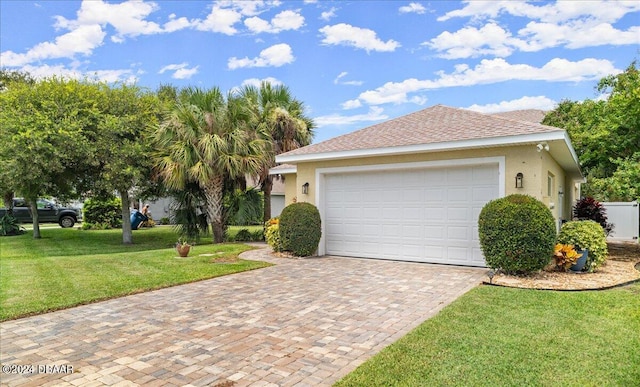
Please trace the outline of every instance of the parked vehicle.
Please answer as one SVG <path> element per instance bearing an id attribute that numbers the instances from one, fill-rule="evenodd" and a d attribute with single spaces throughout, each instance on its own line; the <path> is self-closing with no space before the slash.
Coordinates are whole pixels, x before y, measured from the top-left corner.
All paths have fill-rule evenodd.
<path id="1" fill-rule="evenodd" d="M 39 223 L 58 223 L 61 227 L 66 228 L 73 227 L 75 223 L 82 220 L 82 211 L 78 208 L 68 208 L 59 206 L 55 203 L 46 199 L 38 199 L 37 203 Z M 33 221 L 31 210 L 26 200 L 22 198 L 13 198 L 13 215 L 20 223 L 32 223 Z M 6 214 L 6 207 L 0 210 L 0 218 Z"/>

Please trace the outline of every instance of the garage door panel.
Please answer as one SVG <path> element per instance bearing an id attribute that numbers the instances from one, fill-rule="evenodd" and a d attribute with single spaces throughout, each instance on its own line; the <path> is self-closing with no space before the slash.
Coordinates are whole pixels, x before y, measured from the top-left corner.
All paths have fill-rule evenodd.
<path id="1" fill-rule="evenodd" d="M 484 183 L 488 181 L 492 181 L 497 180 L 498 174 L 497 169 L 489 165 L 484 165 L 482 166 L 477 166 L 472 168 L 472 181 L 475 183 L 479 182 Z"/>
<path id="2" fill-rule="evenodd" d="M 447 229 L 446 236 L 449 241 L 461 241 L 466 242 L 470 240 L 471 236 L 469 231 L 471 227 L 469 226 L 447 226 L 446 231 Z"/>
<path id="3" fill-rule="evenodd" d="M 469 195 L 469 189 L 465 187 L 460 187 L 458 188 L 451 188 L 447 189 L 447 200 L 450 202 L 466 202 L 470 200 L 471 199 Z"/>
<path id="4" fill-rule="evenodd" d="M 454 207 L 447 208 L 447 216 L 446 220 L 449 221 L 466 221 L 470 220 L 471 216 L 470 212 L 468 207 L 456 207 L 458 206 Z"/>
<path id="5" fill-rule="evenodd" d="M 347 206 L 349 207 L 345 207 L 342 211 L 343 217 L 347 219 L 355 219 L 360 220 L 362 217 L 362 208 L 358 206 L 359 207 L 351 206 Z"/>
<path id="6" fill-rule="evenodd" d="M 368 237 L 376 237 L 380 236 L 381 230 L 380 225 L 378 224 L 361 224 L 359 228 L 361 235 Z"/>
<path id="7" fill-rule="evenodd" d="M 365 203 L 379 203 L 380 201 L 380 194 L 379 190 L 367 189 L 369 190 L 363 190 L 362 195 L 362 201 Z"/>
<path id="8" fill-rule="evenodd" d="M 424 199 L 425 203 L 437 204 L 441 204 L 444 200 L 446 195 L 442 188 L 430 188 L 428 187 L 424 189 Z"/>
<path id="9" fill-rule="evenodd" d="M 416 188 L 410 188 L 402 192 L 402 200 L 406 202 L 422 202 L 423 194 L 422 189 Z"/>
<path id="10" fill-rule="evenodd" d="M 357 223 L 353 224 L 354 223 L 345 223 L 342 228 L 343 229 L 343 233 L 347 236 L 357 236 L 361 235 L 362 232 L 361 227 L 362 229 L 361 224 Z"/>
<path id="11" fill-rule="evenodd" d="M 374 258 L 484 266 L 484 260 L 479 247 L 477 232 L 477 218 L 485 203 L 498 197 L 498 169 L 496 164 L 490 165 L 349 173 L 325 175 L 323 192 L 325 225 L 325 249 L 328 254 Z"/>
<path id="12" fill-rule="evenodd" d="M 434 239 L 441 240 L 444 238 L 445 228 L 444 228 L 442 223 L 441 223 L 433 225 L 427 223 L 424 227 L 424 238 L 429 239 Z"/>
<path id="13" fill-rule="evenodd" d="M 495 198 L 495 187 L 489 186 L 481 186 L 477 187 L 473 187 L 472 194 L 471 200 L 475 202 L 486 202 Z"/>
<path id="14" fill-rule="evenodd" d="M 382 227 L 382 235 L 386 237 L 400 237 L 401 235 L 401 226 L 398 222 L 398 224 L 383 224 Z"/>
<path id="15" fill-rule="evenodd" d="M 447 247 L 447 256 L 448 260 L 454 261 L 456 263 L 471 263 L 470 261 L 469 253 L 470 253 L 469 249 L 462 247 Z"/>
<path id="16" fill-rule="evenodd" d="M 472 179 L 473 173 L 471 169 L 467 168 L 452 168 L 447 170 L 447 185 L 466 185 Z"/>
<path id="17" fill-rule="evenodd" d="M 363 220 L 364 219 L 370 222 L 376 220 L 380 218 L 379 207 L 363 206 L 363 210 L 362 212 L 363 216 Z"/>
<path id="18" fill-rule="evenodd" d="M 425 258 L 425 262 L 435 262 L 439 260 L 444 260 L 444 249 L 442 246 L 433 244 L 434 245 L 425 244 L 424 246 L 423 253 Z"/>
<path id="19" fill-rule="evenodd" d="M 402 228 L 402 232 L 403 238 L 419 238 L 422 236 L 423 232 L 423 226 L 421 225 L 403 225 Z"/>
<path id="20" fill-rule="evenodd" d="M 442 223 L 446 221 L 446 209 L 444 208 L 435 208 L 431 207 L 425 209 L 425 220 L 430 223 L 435 223 L 444 224 Z"/>

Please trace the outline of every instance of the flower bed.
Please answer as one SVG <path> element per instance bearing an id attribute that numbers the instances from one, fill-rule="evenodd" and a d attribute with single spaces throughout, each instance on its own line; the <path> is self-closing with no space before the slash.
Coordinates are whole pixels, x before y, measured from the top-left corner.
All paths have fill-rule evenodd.
<path id="1" fill-rule="evenodd" d="M 640 272 L 634 266 L 640 262 L 640 245 L 636 243 L 612 242 L 608 243 L 609 251 L 609 259 L 594 273 L 553 272 L 541 271 L 528 276 L 512 276 L 499 273 L 493 277 L 491 284 L 512 287 L 539 289 L 570 290 L 580 290 L 608 288 L 640 279 Z M 485 283 L 490 282 L 488 278 Z"/>

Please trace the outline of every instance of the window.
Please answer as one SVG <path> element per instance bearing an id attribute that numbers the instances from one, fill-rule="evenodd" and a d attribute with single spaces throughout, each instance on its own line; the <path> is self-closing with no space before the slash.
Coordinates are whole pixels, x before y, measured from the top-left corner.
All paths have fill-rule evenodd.
<path id="1" fill-rule="evenodd" d="M 555 190 L 555 178 L 553 174 L 549 172 L 548 174 L 547 191 L 547 196 L 549 197 L 553 197 L 553 194 Z"/>

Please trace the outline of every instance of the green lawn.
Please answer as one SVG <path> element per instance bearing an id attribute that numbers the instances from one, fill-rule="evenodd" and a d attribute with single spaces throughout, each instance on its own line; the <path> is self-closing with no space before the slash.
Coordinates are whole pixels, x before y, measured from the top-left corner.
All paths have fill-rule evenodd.
<path id="1" fill-rule="evenodd" d="M 229 244 L 213 245 L 208 238 L 192 248 L 189 258 L 178 258 L 174 248 L 177 236 L 171 227 L 158 227 L 134 231 L 134 245 L 122 245 L 121 230 L 84 231 L 58 228 L 42 230 L 42 239 L 34 240 L 30 231 L 23 235 L 11 237 L 0 237 L 0 321 L 120 296 L 269 266 L 267 263 L 241 260 L 236 263 L 217 264 L 212 262 L 212 257 L 234 257 L 251 247 L 240 244 Z M 201 254 L 214 254 L 214 256 L 198 256 Z"/>
<path id="2" fill-rule="evenodd" d="M 382 351 L 339 382 L 336 386 L 525 386 L 638 386 L 640 379 L 640 282 L 625 287 L 602 291 L 576 292 L 560 292 L 514 289 L 486 286 L 475 288 L 403 338 Z"/>

